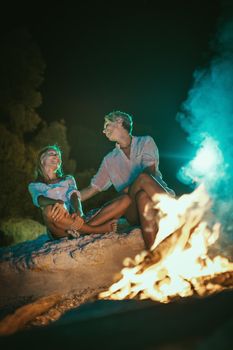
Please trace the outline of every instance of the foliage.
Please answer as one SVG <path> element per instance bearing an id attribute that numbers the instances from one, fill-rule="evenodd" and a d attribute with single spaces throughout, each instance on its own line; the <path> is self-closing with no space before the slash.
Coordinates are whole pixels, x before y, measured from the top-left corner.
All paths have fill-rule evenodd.
<path id="1" fill-rule="evenodd" d="M 33 206 L 28 189 L 29 182 L 33 180 L 34 170 L 38 149 L 50 144 L 57 144 L 61 147 L 65 174 L 75 174 L 76 162 L 70 158 L 70 148 L 67 137 L 67 129 L 64 120 L 54 121 L 49 124 L 38 115 L 37 108 L 42 104 L 42 97 L 39 89 L 43 81 L 44 71 L 46 66 L 39 49 L 27 32 L 23 30 L 17 30 L 6 35 L 0 39 L 1 50 L 0 63 L 0 116 L 1 120 L 0 127 L 0 186 L 0 222 L 5 223 L 4 230 L 8 232 L 22 232 L 13 234 L 20 239 L 21 233 L 24 238 L 30 236 L 28 229 L 33 235 L 34 227 L 29 225 L 24 234 L 20 227 L 27 227 L 15 221 L 5 221 L 12 217 L 31 217 L 42 223 L 39 210 Z M 115 191 L 111 187 L 108 191 L 102 192 L 91 199 L 83 203 L 84 211 L 101 206 L 116 195 Z M 79 189 L 88 186 L 92 177 L 95 173 L 96 169 L 88 169 L 75 175 Z M 98 143 L 88 131 L 80 127 L 80 133 L 93 141 L 89 148 L 79 149 L 79 156 L 88 154 L 88 164 L 93 164 L 92 159 L 93 142 L 97 148 Z M 81 148 L 81 135 L 77 139 L 80 143 Z"/>
<path id="2" fill-rule="evenodd" d="M 3 232 L 7 239 L 6 240 L 12 244 L 16 244 L 27 240 L 32 240 L 45 233 L 46 231 L 46 227 L 38 222 L 28 218 L 27 219 L 23 218 L 16 218 L 12 217 L 11 219 L 6 220 L 2 222 L 0 226 L 0 230 L 3 231 Z"/>
<path id="3" fill-rule="evenodd" d="M 0 206 L 1 218 L 22 214 L 22 215 L 28 213 L 32 207 L 27 189 L 27 185 L 33 171 L 33 158 L 35 158 L 35 151 L 31 146 L 26 146 L 21 140 L 18 135 L 14 134 L 8 130 L 4 125 L 0 124 L 0 165 L 1 169 L 0 174 L 0 181 L 1 185 L 0 196 Z"/>
<path id="4" fill-rule="evenodd" d="M 0 83 L 0 170 L 0 212 L 1 214 L 0 221 L 13 216 L 30 216 L 40 221 L 39 210 L 33 206 L 30 195 L 28 191 L 28 183 L 33 180 L 36 157 L 38 150 L 48 144 L 57 143 L 63 149 L 63 157 L 66 167 L 64 170 L 68 173 L 73 173 L 75 169 L 75 161 L 69 158 L 70 148 L 67 140 L 66 131 L 66 127 L 64 121 L 55 121 L 48 126 L 37 113 L 37 108 L 42 104 L 42 96 L 38 89 L 43 81 L 45 67 L 45 63 L 40 52 L 39 48 L 33 41 L 30 35 L 24 30 L 17 30 L 9 33 L 0 38 L 1 51 L 0 62 L 0 72 L 1 76 Z"/>
<path id="5" fill-rule="evenodd" d="M 35 136 L 33 140 L 33 145 L 37 150 L 47 145 L 58 144 L 62 151 L 63 164 L 64 172 L 73 174 L 77 165 L 73 159 L 69 159 L 70 149 L 67 138 L 67 130 L 64 119 L 59 121 L 55 121 L 48 124 L 43 121 L 38 132 Z"/>
<path id="6" fill-rule="evenodd" d="M 2 38 L 0 43 L 1 47 L 0 64 L 0 73 L 1 77 L 0 84 L 0 109 L 1 117 L 3 118 L 9 129 L 21 137 L 26 133 L 35 130 L 41 120 L 35 109 L 41 105 L 42 98 L 38 88 L 42 84 L 45 65 L 38 47 L 32 40 L 28 32 L 24 30 L 17 30 L 9 33 Z"/>

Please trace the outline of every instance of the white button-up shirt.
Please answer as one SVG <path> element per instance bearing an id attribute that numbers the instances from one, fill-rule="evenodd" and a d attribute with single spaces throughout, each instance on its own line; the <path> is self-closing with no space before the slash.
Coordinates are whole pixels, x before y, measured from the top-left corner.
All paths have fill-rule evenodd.
<path id="1" fill-rule="evenodd" d="M 159 154 L 158 149 L 152 137 L 150 136 L 133 136 L 130 151 L 130 158 L 127 157 L 118 144 L 117 143 L 115 148 L 105 156 L 96 175 L 91 179 L 91 185 L 101 191 L 105 191 L 112 185 L 114 186 L 117 192 L 119 192 L 133 183 L 133 182 L 144 169 L 152 165 L 155 165 L 155 171 L 154 178 L 169 192 L 174 192 L 168 188 L 166 183 L 162 180 L 162 176 L 159 170 Z"/>

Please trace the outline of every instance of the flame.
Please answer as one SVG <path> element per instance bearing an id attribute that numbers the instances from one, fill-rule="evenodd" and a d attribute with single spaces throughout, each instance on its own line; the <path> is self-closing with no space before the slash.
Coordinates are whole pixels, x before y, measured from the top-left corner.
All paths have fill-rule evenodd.
<path id="1" fill-rule="evenodd" d="M 103 292 L 99 294 L 99 298 L 119 300 L 127 298 L 150 299 L 162 302 L 168 302 L 173 298 L 177 296 L 185 297 L 194 294 L 202 295 L 218 290 L 220 286 L 209 283 L 203 284 L 203 277 L 207 276 L 211 276 L 228 271 L 233 271 L 233 264 L 227 258 L 218 255 L 212 258 L 208 255 L 209 247 L 214 244 L 219 237 L 221 229 L 220 223 L 214 221 L 214 217 L 211 211 L 211 201 L 202 184 L 197 189 L 190 194 L 186 194 L 177 199 L 161 194 L 153 197 L 154 208 L 159 210 L 159 231 L 150 252 L 144 250 L 133 259 L 127 257 L 123 263 L 124 267 L 121 272 L 122 278 L 111 286 L 108 291 Z"/>

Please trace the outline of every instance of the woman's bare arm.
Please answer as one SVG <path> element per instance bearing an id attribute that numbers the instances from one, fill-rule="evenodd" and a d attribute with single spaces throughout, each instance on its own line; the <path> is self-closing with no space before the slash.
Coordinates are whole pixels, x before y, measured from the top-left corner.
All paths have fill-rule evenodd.
<path id="1" fill-rule="evenodd" d="M 64 202 L 62 200 L 54 199 L 47 197 L 41 195 L 41 196 L 38 197 L 38 202 L 41 209 L 43 209 L 48 205 L 53 205 L 57 203 L 63 204 Z"/>
<path id="2" fill-rule="evenodd" d="M 82 205 L 80 200 L 77 194 L 78 193 L 74 193 L 72 194 L 70 199 L 73 210 L 77 215 L 82 217 L 83 215 Z"/>
<path id="3" fill-rule="evenodd" d="M 81 195 L 81 200 L 82 202 L 92 197 L 98 193 L 99 193 L 98 189 L 97 188 L 90 185 L 89 186 L 80 191 Z"/>
<path id="4" fill-rule="evenodd" d="M 68 213 L 64 206 L 64 202 L 62 200 L 54 199 L 47 197 L 43 196 L 39 196 L 38 198 L 38 202 L 41 209 L 43 210 L 49 205 L 53 206 L 52 207 L 51 213 L 54 220 L 56 221 L 62 219 Z"/>

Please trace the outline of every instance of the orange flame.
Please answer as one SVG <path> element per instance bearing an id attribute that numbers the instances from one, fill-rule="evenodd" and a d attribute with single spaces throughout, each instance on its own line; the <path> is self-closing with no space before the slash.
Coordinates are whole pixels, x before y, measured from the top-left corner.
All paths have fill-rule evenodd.
<path id="1" fill-rule="evenodd" d="M 204 285 L 201 278 L 233 270 L 233 263 L 229 262 L 227 258 L 219 255 L 211 259 L 208 255 L 208 249 L 219 237 L 221 225 L 215 221 L 210 209 L 211 207 L 211 200 L 202 185 L 190 194 L 181 196 L 178 200 L 163 194 L 157 195 L 153 197 L 154 208 L 159 209 L 160 216 L 159 221 L 159 231 L 150 252 L 143 251 L 133 259 L 127 258 L 123 261 L 124 267 L 121 272 L 122 278 L 116 283 L 111 286 L 108 291 L 100 293 L 99 298 L 106 299 L 122 299 L 129 298 L 150 299 L 162 302 L 168 302 L 172 297 L 177 296 L 183 297 L 192 295 L 195 291 L 199 296 L 210 291 L 214 291 L 221 287 L 210 284 Z M 147 215 L 147 209 L 144 214 Z"/>

